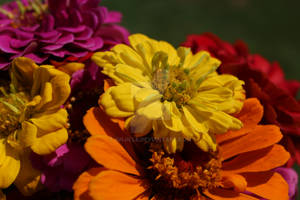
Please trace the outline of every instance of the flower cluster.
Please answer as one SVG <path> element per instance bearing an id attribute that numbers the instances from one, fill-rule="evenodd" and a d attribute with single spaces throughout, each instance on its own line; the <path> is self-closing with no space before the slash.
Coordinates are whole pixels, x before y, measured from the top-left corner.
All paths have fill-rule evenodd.
<path id="1" fill-rule="evenodd" d="M 296 161 L 300 161 L 300 155 L 297 149 L 300 105 L 294 98 L 300 85 L 298 81 L 286 81 L 278 63 L 270 63 L 260 55 L 251 55 L 243 42 L 232 45 L 211 34 L 190 35 L 182 45 L 176 49 L 168 42 L 156 40 L 142 34 L 129 34 L 127 30 L 119 25 L 121 14 L 98 5 L 101 0 L 17 0 L 0 7 L 0 199 L 18 199 L 133 200 L 159 199 L 166 200 L 203 200 L 253 200 L 257 199 L 292 200 L 297 196 L 298 175 L 290 166 Z"/>

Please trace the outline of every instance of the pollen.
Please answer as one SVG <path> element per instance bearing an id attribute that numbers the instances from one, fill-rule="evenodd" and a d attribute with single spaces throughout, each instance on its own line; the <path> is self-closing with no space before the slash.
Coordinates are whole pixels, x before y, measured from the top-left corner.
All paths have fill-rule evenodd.
<path id="1" fill-rule="evenodd" d="M 152 61 L 153 69 L 152 80 L 152 84 L 153 88 L 157 89 L 163 96 L 163 100 L 174 101 L 179 108 L 184 105 L 191 99 L 193 92 L 190 86 L 191 81 L 190 79 L 188 70 L 183 69 L 180 64 L 177 66 L 171 66 L 167 64 L 168 57 L 166 53 L 162 52 L 157 52 L 153 57 Z"/>
<path id="2" fill-rule="evenodd" d="M 165 192 L 165 191 L 172 192 L 175 196 L 182 195 L 186 194 L 187 196 L 194 195 L 198 195 L 202 190 L 214 188 L 220 186 L 221 180 L 220 170 L 221 168 L 221 160 L 217 156 L 216 152 L 212 153 L 202 152 L 207 154 L 206 157 L 208 156 L 210 160 L 200 163 L 202 164 L 195 164 L 190 161 L 186 161 L 177 155 L 172 156 L 166 154 L 162 151 L 154 151 L 150 159 L 151 165 L 147 168 L 152 172 L 154 180 L 153 179 L 154 188 L 158 188 L 158 193 Z"/>
<path id="3" fill-rule="evenodd" d="M 25 93 L 21 92 L 16 92 L 15 88 L 11 85 L 9 90 L 7 87 L 0 86 L 0 114 L 1 112 L 0 119 L 0 136 L 7 136 L 11 133 L 20 128 L 20 124 L 21 124 L 24 113 L 25 105 L 28 101 L 29 98 Z"/>

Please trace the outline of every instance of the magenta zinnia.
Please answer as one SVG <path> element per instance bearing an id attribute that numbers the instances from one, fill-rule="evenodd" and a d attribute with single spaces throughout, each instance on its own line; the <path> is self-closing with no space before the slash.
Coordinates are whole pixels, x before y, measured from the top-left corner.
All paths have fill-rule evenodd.
<path id="1" fill-rule="evenodd" d="M 117 43 L 127 41 L 128 32 L 124 28 L 116 24 L 120 22 L 121 16 L 120 12 L 108 11 L 106 7 L 98 6 L 101 0 L 49 0 L 47 2 L 40 0 L 23 0 L 13 2 L 5 5 L 0 8 L 0 69 L 6 69 L 13 58 L 21 56 L 29 57 L 38 63 L 44 63 L 50 59 L 59 60 L 70 56 L 81 57 L 85 56 L 90 52 L 109 48 Z"/>

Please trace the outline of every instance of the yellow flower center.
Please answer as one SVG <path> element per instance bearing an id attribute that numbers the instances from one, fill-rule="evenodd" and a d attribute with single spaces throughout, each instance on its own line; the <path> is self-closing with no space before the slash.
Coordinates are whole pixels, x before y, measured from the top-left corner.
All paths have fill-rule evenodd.
<path id="1" fill-rule="evenodd" d="M 11 88 L 8 91 L 8 87 L 6 83 L 6 86 L 1 86 L 0 89 L 0 114 L 1 112 L 0 119 L 0 137 L 3 136 L 7 136 L 11 133 L 20 128 L 21 124 L 25 117 L 24 114 L 25 105 L 28 101 L 30 97 L 23 92 L 17 92 L 12 84 L 8 86 Z"/>
<path id="2" fill-rule="evenodd" d="M 181 64 L 177 66 L 169 66 L 168 61 L 168 55 L 163 52 L 158 52 L 153 56 L 152 63 L 153 69 L 152 80 L 152 84 L 153 88 L 159 91 L 163 96 L 163 100 L 174 101 L 178 107 L 185 105 L 193 96 L 196 91 L 192 89 L 191 84 L 191 80 L 189 76 L 189 71 L 182 69 Z"/>
<path id="3" fill-rule="evenodd" d="M 153 187 L 155 191 L 153 191 L 155 194 L 164 196 L 167 194 L 173 194 L 172 198 L 177 199 L 188 197 L 200 195 L 202 190 L 214 188 L 220 186 L 221 178 L 220 172 L 221 166 L 221 161 L 218 156 L 218 152 L 210 153 L 201 151 L 196 147 L 191 150 L 194 151 L 195 149 L 198 155 L 193 157 L 189 152 L 183 152 L 172 155 L 165 154 L 162 150 L 153 150 L 150 160 L 151 165 L 147 168 L 151 171 L 151 177 L 150 177 L 153 181 Z"/>

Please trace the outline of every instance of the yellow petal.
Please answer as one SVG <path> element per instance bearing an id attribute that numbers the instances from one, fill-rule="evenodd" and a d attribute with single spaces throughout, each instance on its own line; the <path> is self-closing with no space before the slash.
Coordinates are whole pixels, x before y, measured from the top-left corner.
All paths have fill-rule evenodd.
<path id="1" fill-rule="evenodd" d="M 46 82 L 44 86 L 44 88 L 41 92 L 40 97 L 41 95 L 41 100 L 38 105 L 38 106 L 35 107 L 35 110 L 39 110 L 46 104 L 52 101 L 52 95 L 53 91 L 52 84 L 50 82 Z"/>
<path id="2" fill-rule="evenodd" d="M 186 106 L 182 106 L 184 107 L 182 108 L 186 124 L 190 124 L 188 125 L 197 132 L 200 133 L 204 133 L 208 132 L 208 127 L 205 126 L 205 123 L 203 123 L 205 120 L 206 119 L 197 112 L 194 112 L 197 110 L 194 110 L 191 106 L 187 105 Z M 210 115 L 212 115 L 208 113 L 208 117 Z M 193 134 L 192 136 L 194 137 Z"/>
<path id="3" fill-rule="evenodd" d="M 31 91 L 31 96 L 34 97 L 34 96 L 42 94 L 47 96 L 52 95 L 52 100 L 41 108 L 39 106 L 38 108 L 46 110 L 50 110 L 57 109 L 66 101 L 69 96 L 71 90 L 69 84 L 70 76 L 65 73 L 53 68 L 53 66 L 43 65 L 42 65 L 34 71 L 34 82 Z M 45 88 L 45 85 L 48 81 L 51 85 L 52 90 L 49 90 L 49 87 Z M 49 94 L 51 91 L 52 93 L 53 94 Z M 47 91 L 43 90 L 47 89 Z"/>
<path id="4" fill-rule="evenodd" d="M 1 189 L 0 191 L 0 200 L 6 200 L 6 196 L 2 191 Z"/>
<path id="5" fill-rule="evenodd" d="M 135 115 L 131 118 L 128 118 L 128 122 L 126 122 L 126 127 L 129 132 L 133 134 L 137 137 L 141 137 L 147 135 L 152 129 L 152 120 L 144 116 L 140 115 Z"/>
<path id="6" fill-rule="evenodd" d="M 121 85 L 111 87 L 107 92 L 109 92 L 110 93 L 113 100 L 116 104 L 118 108 L 122 111 L 129 112 L 133 112 L 135 111 L 135 107 L 134 98 L 135 94 L 141 89 L 130 83 L 125 83 L 123 84 L 119 84 Z"/>
<path id="7" fill-rule="evenodd" d="M 136 109 L 140 109 L 138 108 L 143 107 L 155 101 L 157 101 L 161 99 L 162 97 L 162 95 L 156 90 L 149 88 L 141 88 L 134 96 L 135 105 Z"/>
<path id="8" fill-rule="evenodd" d="M 40 182 L 40 178 L 41 172 L 33 168 L 31 163 L 30 156 L 31 150 L 29 149 L 25 149 L 22 154 L 21 157 L 21 166 L 20 171 L 14 183 L 22 194 L 26 196 L 30 196 L 38 190 L 42 188 L 42 186 Z"/>
<path id="9" fill-rule="evenodd" d="M 191 76 L 192 76 L 194 80 L 198 80 L 198 79 L 215 71 L 221 63 L 218 59 L 211 57 L 208 52 L 204 51 L 201 51 L 196 54 L 188 59 L 185 60 L 186 63 L 185 68 L 190 70 L 191 72 Z"/>
<path id="10" fill-rule="evenodd" d="M 150 72 L 144 65 L 143 60 L 138 53 L 128 46 L 123 44 L 118 44 L 120 45 L 115 45 L 112 49 L 112 50 L 118 57 L 121 62 L 122 63 L 139 69 L 143 72 L 147 74 L 151 73 Z"/>
<path id="11" fill-rule="evenodd" d="M 151 88 L 151 84 L 150 77 L 146 75 L 143 74 L 143 70 L 142 72 L 140 69 L 132 67 L 127 65 L 121 64 L 117 64 L 115 68 L 115 75 L 119 78 L 123 80 L 123 82 L 129 82 L 141 87 Z"/>
<path id="12" fill-rule="evenodd" d="M 99 104 L 102 106 L 105 111 L 109 116 L 117 118 L 120 117 L 128 117 L 135 113 L 132 111 L 124 111 L 119 108 L 116 102 L 111 93 L 114 87 L 110 87 L 104 94 L 103 93 L 99 100 Z M 131 102 L 129 94 L 125 97 L 129 97 L 129 101 L 127 102 L 121 102 L 121 106 L 124 106 L 125 108 L 132 109 L 135 103 Z M 115 87 L 117 87 L 116 85 Z"/>
<path id="13" fill-rule="evenodd" d="M 12 83 L 13 83 L 16 88 L 23 88 L 28 89 L 32 87 L 33 81 L 33 71 L 38 67 L 34 62 L 34 61 L 28 58 L 24 57 L 19 57 L 15 59 L 14 59 L 10 68 L 11 76 Z"/>
<path id="14" fill-rule="evenodd" d="M 167 153 L 172 154 L 176 153 L 177 150 L 181 152 L 184 146 L 184 139 L 180 134 L 173 132 L 169 132 L 167 137 L 162 138 L 164 146 L 165 149 Z"/>
<path id="15" fill-rule="evenodd" d="M 237 130 L 241 128 L 243 124 L 242 123 L 241 121 L 223 112 L 219 112 L 217 111 L 213 113 L 213 114 L 206 122 L 209 128 L 210 132 L 217 134 L 221 134 L 227 132 L 227 130 Z"/>
<path id="16" fill-rule="evenodd" d="M 28 121 L 32 122 L 39 130 L 39 132 L 46 133 L 50 132 L 55 131 L 62 128 L 67 124 L 68 118 L 68 114 L 66 110 L 65 109 L 61 109 L 56 112 L 51 114 L 46 114 L 42 113 L 41 116 L 35 115 Z"/>
<path id="17" fill-rule="evenodd" d="M 82 63 L 74 62 L 70 62 L 72 63 L 69 63 L 59 66 L 57 69 L 66 73 L 71 76 L 73 73 L 79 70 L 84 68 L 86 66 Z"/>
<path id="18" fill-rule="evenodd" d="M 166 127 L 170 130 L 172 131 L 179 132 L 183 130 L 183 127 L 181 119 L 181 114 L 177 107 L 175 102 L 164 101 L 163 104 L 162 111 L 163 109 L 162 121 L 165 126 Z M 157 111 L 159 110 L 155 110 L 153 111 Z"/>
<path id="19" fill-rule="evenodd" d="M 36 153 L 40 155 L 43 155 L 51 153 L 55 151 L 58 147 L 67 142 L 68 137 L 68 133 L 66 129 L 64 128 L 63 128 L 56 131 L 48 133 L 36 139 L 34 144 L 31 147 L 32 150 Z"/>
<path id="20" fill-rule="evenodd" d="M 0 188 L 6 188 L 10 186 L 15 180 L 19 172 L 20 168 L 20 159 L 17 151 L 10 146 L 10 145 L 2 143 L 0 143 L 0 145 L 5 145 L 5 152 L 3 156 L 5 157 L 3 161 L 0 166 Z"/>
<path id="21" fill-rule="evenodd" d="M 18 139 L 20 142 L 22 146 L 27 147 L 33 144 L 35 141 L 37 134 L 37 127 L 33 124 L 29 122 L 25 121 L 23 123 L 22 121 L 22 126 L 21 130 L 18 131 Z"/>
<path id="22" fill-rule="evenodd" d="M 161 120 L 154 120 L 153 123 L 153 137 L 156 139 L 160 139 L 168 136 L 169 130 L 166 128 L 165 127 L 162 122 Z"/>
<path id="23" fill-rule="evenodd" d="M 193 139 L 193 140 L 197 146 L 201 149 L 206 152 L 211 151 L 216 151 L 217 144 L 216 143 L 215 138 L 213 134 L 206 133 L 202 133 L 200 139 L 198 140 Z"/>
<path id="24" fill-rule="evenodd" d="M 152 120 L 160 118 L 162 115 L 162 103 L 159 101 L 155 101 L 143 107 L 141 107 L 137 110 L 137 114 L 146 117 L 148 119 L 152 119 Z"/>

